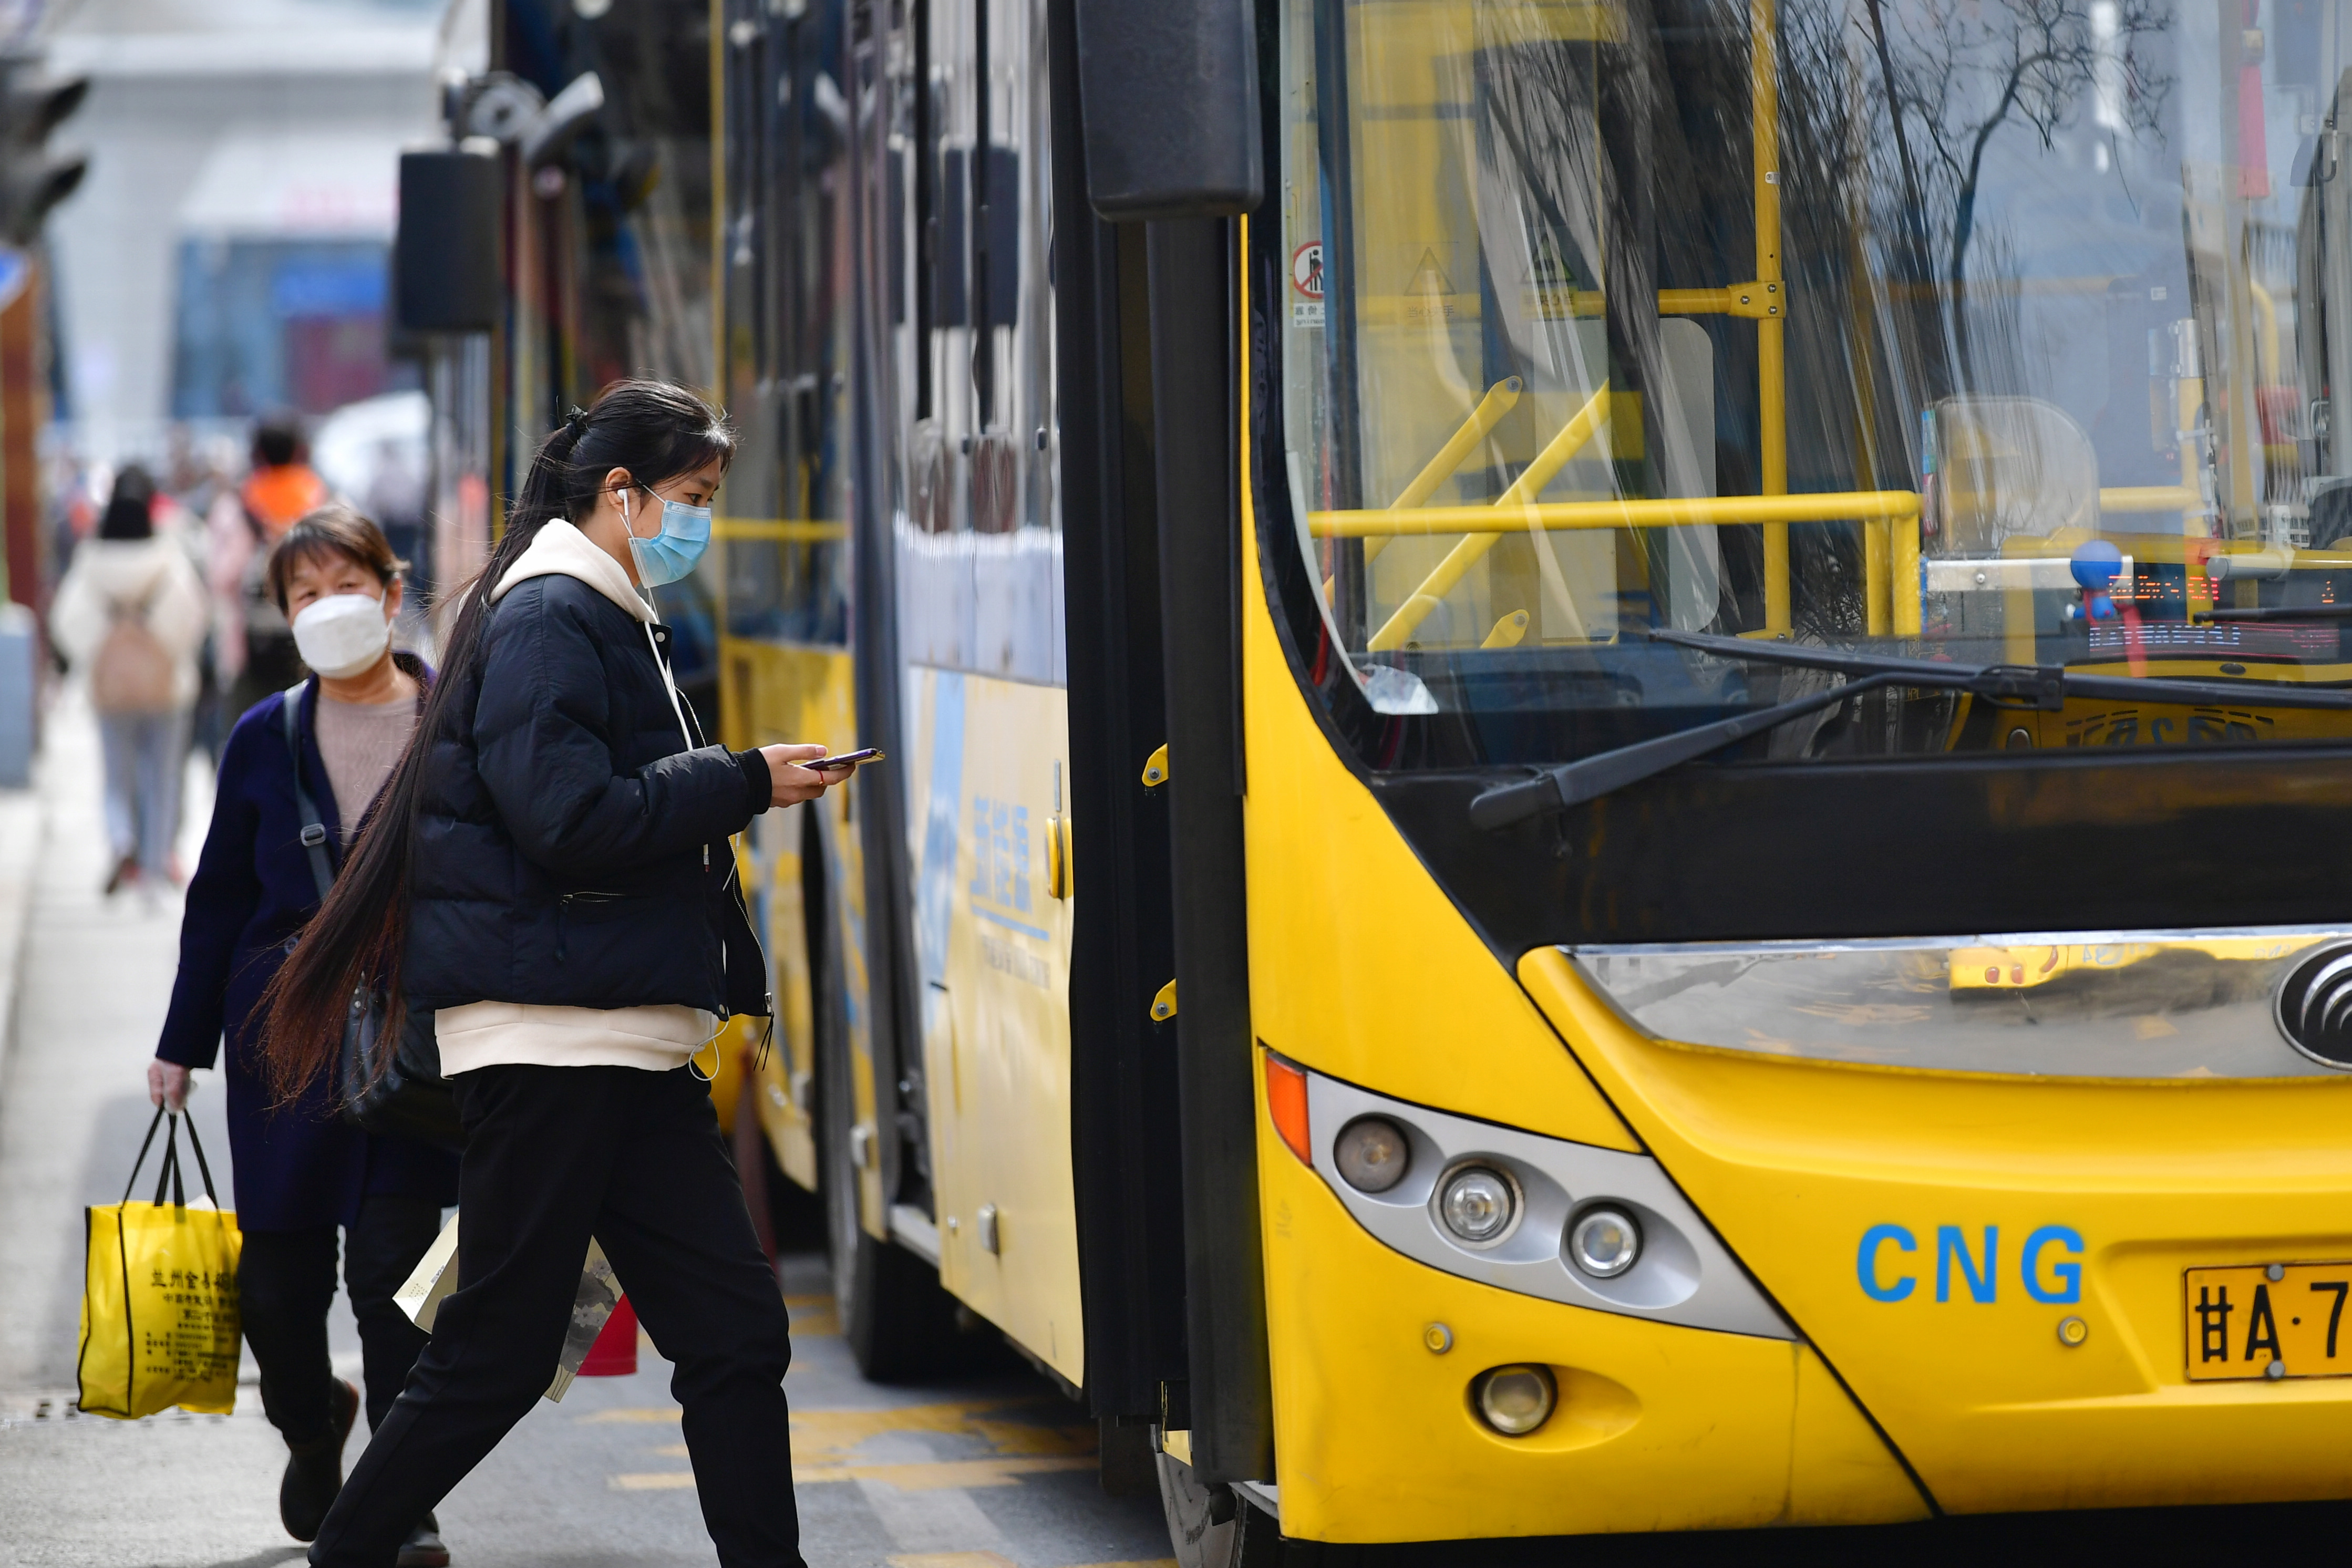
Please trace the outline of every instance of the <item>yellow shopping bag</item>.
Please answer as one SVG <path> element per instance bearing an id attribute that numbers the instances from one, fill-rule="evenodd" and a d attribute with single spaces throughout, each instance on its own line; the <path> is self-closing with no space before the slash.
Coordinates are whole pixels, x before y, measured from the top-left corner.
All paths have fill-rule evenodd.
<path id="1" fill-rule="evenodd" d="M 176 1149 L 177 1115 L 173 1115 L 153 1202 L 130 1202 L 129 1193 L 166 1112 L 159 1107 L 121 1204 L 86 1209 L 87 1265 L 79 1363 L 81 1412 L 120 1418 L 139 1418 L 176 1405 L 191 1412 L 226 1414 L 234 1407 L 239 1358 L 238 1266 L 240 1237 L 234 1213 L 218 1209 L 206 1163 L 191 1119 L 190 1140 L 205 1183 L 205 1198 L 192 1207 L 185 1199 Z"/>

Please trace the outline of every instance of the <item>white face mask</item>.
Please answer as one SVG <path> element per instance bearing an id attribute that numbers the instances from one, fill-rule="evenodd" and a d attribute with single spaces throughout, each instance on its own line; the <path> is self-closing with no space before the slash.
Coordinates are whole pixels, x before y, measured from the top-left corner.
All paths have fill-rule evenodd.
<path id="1" fill-rule="evenodd" d="M 381 658 L 389 644 L 391 629 L 383 600 L 362 594 L 341 594 L 320 598 L 300 611 L 292 621 L 293 635 L 302 661 L 313 671 L 327 679 L 344 679 L 363 673 Z"/>

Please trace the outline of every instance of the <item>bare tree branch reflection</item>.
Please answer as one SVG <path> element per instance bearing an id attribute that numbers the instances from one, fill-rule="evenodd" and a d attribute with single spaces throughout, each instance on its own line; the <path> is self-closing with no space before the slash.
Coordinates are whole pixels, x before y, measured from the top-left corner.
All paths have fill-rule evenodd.
<path id="1" fill-rule="evenodd" d="M 2156 135 L 2173 79 L 2148 69 L 2139 46 L 2169 29 L 2173 17 L 2162 0 L 1930 0 L 1895 9 L 1885 0 L 1864 0 L 1857 28 L 1874 63 L 1893 166 L 1882 186 L 1882 211 L 1890 247 L 1890 281 L 1928 293 L 1939 269 L 1958 380 L 1976 381 L 1967 294 L 1968 261 L 1980 225 L 1979 200 L 1989 152 L 2003 126 L 2020 125 L 2048 152 L 2059 132 L 2074 123 L 2104 73 L 2120 84 L 2110 110 L 2134 138 Z"/>

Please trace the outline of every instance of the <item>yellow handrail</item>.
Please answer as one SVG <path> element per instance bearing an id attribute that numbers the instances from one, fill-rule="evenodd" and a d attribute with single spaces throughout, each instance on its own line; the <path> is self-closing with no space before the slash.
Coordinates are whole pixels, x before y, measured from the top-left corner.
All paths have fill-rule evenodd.
<path id="1" fill-rule="evenodd" d="M 2250 279 L 2247 285 L 2262 325 L 2266 359 L 2260 371 L 2274 381 L 2281 374 L 2281 334 L 2275 300 L 2268 289 L 2260 283 Z"/>
<path id="2" fill-rule="evenodd" d="M 1470 452 L 1516 405 L 1524 387 L 1520 377 L 1511 376 L 1492 385 L 1472 414 L 1391 504 L 1392 510 L 1419 507 L 1454 471 Z"/>
<path id="3" fill-rule="evenodd" d="M 1518 504 L 1515 510 L 1532 531 L 1580 531 L 1719 524 L 1759 524 L 1784 529 L 1789 522 L 1849 521 L 1889 522 L 1892 633 L 1898 637 L 1917 637 L 1921 633 L 1919 496 L 1916 491 L 1885 490 L 1765 496 L 1633 500 Z M 1382 538 L 1457 532 L 1492 523 L 1496 507 L 1462 507 L 1309 512 L 1309 535 L 1319 538 Z M 1398 647 L 1501 535 L 1470 531 L 1367 645 L 1371 652 Z"/>
<path id="4" fill-rule="evenodd" d="M 1691 315 L 1721 314 L 1757 320 L 1775 319 L 1780 315 L 1780 287 L 1778 282 L 1749 281 L 1723 288 L 1659 289 L 1656 305 L 1661 315 Z"/>
<path id="5" fill-rule="evenodd" d="M 1610 386 L 1605 381 L 1591 397 L 1493 504 L 1494 509 L 1521 506 L 1532 501 L 1559 471 L 1612 417 L 1612 403 Z"/>
<path id="6" fill-rule="evenodd" d="M 1518 376 L 1511 376 L 1492 385 L 1470 416 L 1390 505 L 1392 510 L 1419 507 L 1452 474 L 1518 401 L 1524 384 Z M 1381 539 L 1367 544 L 1365 554 L 1367 562 L 1376 557 L 1387 541 Z"/>
<path id="7" fill-rule="evenodd" d="M 1891 523 L 1890 605 L 1893 632 L 1895 636 L 1916 637 L 1922 634 L 1923 607 L 1920 530 L 1917 510 Z"/>
<path id="8" fill-rule="evenodd" d="M 2124 514 L 2176 512 L 2202 508 L 2202 499 L 2200 491 L 2180 486 L 2102 488 L 2098 493 L 2100 512 Z"/>
<path id="9" fill-rule="evenodd" d="M 1610 385 L 1605 383 L 1491 507 L 1418 509 L 1391 514 L 1419 518 L 1452 513 L 1466 515 L 1474 527 L 1492 524 L 1498 510 L 1512 509 L 1533 514 L 1546 510 L 1532 504 L 1533 499 L 1610 418 L 1612 405 Z M 1440 563 L 1369 641 L 1368 651 L 1385 651 L 1401 646 L 1471 568 L 1501 537 L 1499 532 L 1471 531 Z M 1459 531 L 1454 528 L 1414 529 L 1414 532 Z M 1538 526 L 1531 514 L 1530 526 Z"/>
<path id="10" fill-rule="evenodd" d="M 845 540 L 848 532 L 846 523 L 806 520 L 762 520 L 719 517 L 712 521 L 713 538 L 749 542 L 813 542 Z"/>
<path id="11" fill-rule="evenodd" d="M 1777 293 L 1781 280 L 1781 228 L 1779 193 L 1779 107 L 1774 0 L 1750 0 L 1751 57 L 1751 136 L 1757 283 Z M 1787 449 L 1783 315 L 1772 314 L 1757 321 L 1761 492 L 1768 497 L 1787 493 Z M 1790 627 L 1790 561 L 1786 523 L 1773 521 L 1763 527 L 1763 565 L 1766 630 L 1779 633 Z"/>
<path id="12" fill-rule="evenodd" d="M 1838 521 L 1916 521 L 1920 514 L 1920 495 L 1907 489 L 1782 495 L 1699 498 L 1628 499 L 1531 504 L 1518 509 L 1517 515 L 1546 531 L 1559 531 Z M 1493 526 L 1494 507 L 1463 506 L 1401 510 L 1310 511 L 1309 531 L 1313 537 L 1373 537 L 1452 533 Z M 1915 573 L 1916 545 L 1912 545 Z"/>
<path id="13" fill-rule="evenodd" d="M 1522 640 L 1530 620 L 1529 613 L 1524 609 L 1510 611 L 1498 618 L 1480 646 L 1487 650 L 1515 647 Z"/>

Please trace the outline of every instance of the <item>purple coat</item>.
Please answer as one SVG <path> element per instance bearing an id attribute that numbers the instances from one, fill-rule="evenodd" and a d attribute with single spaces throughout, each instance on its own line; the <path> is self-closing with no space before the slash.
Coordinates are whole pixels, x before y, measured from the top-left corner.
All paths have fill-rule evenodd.
<path id="1" fill-rule="evenodd" d="M 225 1072 L 236 1212 L 242 1230 L 271 1232 L 353 1222 L 363 1194 L 379 1194 L 457 1201 L 457 1155 L 420 1142 L 366 1134 L 338 1117 L 323 1079 L 294 1105 L 275 1110 L 250 1036 L 258 1000 L 296 934 L 319 904 L 315 880 L 300 839 L 291 761 L 284 738 L 282 693 L 265 698 L 237 721 L 223 751 L 214 813 L 197 870 L 187 889 L 177 978 L 156 1057 L 190 1068 L 211 1068 L 227 1039 Z M 341 869 L 340 813 L 315 739 L 313 721 L 319 689 L 314 676 L 301 690 L 299 730 L 304 779 L 328 833 L 329 850 Z M 429 680 L 429 672 L 402 655 L 404 668 Z"/>

